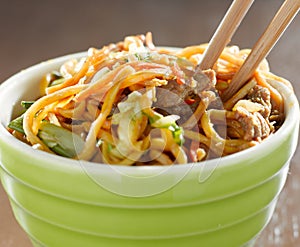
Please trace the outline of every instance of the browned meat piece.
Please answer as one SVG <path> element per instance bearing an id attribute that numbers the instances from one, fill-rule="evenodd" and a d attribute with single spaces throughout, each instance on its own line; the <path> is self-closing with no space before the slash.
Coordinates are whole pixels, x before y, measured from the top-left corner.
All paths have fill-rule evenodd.
<path id="1" fill-rule="evenodd" d="M 186 86 L 184 85 L 180 85 L 174 80 L 170 81 L 169 81 L 167 85 L 162 86 L 156 89 L 156 93 L 157 103 L 158 106 L 166 108 L 167 107 L 171 107 L 175 105 L 177 105 L 183 102 L 184 97 L 186 93 Z"/>
<path id="2" fill-rule="evenodd" d="M 215 72 L 212 70 L 203 71 L 203 72 L 199 71 L 190 78 L 186 80 L 184 84 L 180 84 L 174 80 L 169 81 L 167 85 L 162 86 L 158 89 L 156 95 L 158 103 L 159 101 L 159 106 L 164 107 L 172 107 L 181 103 L 185 101 L 187 97 L 194 96 L 198 96 L 202 91 L 212 89 L 215 83 Z"/>
<path id="3" fill-rule="evenodd" d="M 268 119 L 265 119 L 259 112 L 255 112 L 251 113 L 244 108 L 242 107 L 237 107 L 235 111 L 235 116 L 238 122 L 240 123 L 244 133 L 243 139 L 247 140 L 248 141 L 254 140 L 256 141 L 260 141 L 270 135 L 271 131 L 271 128 Z"/>
<path id="4" fill-rule="evenodd" d="M 214 91 L 214 87 L 216 79 L 214 70 L 207 70 L 205 71 L 199 71 L 189 78 L 185 80 L 185 84 L 179 84 L 176 80 L 172 80 L 167 83 L 169 84 L 157 88 L 156 93 L 157 102 L 153 105 L 160 109 L 169 114 L 173 114 L 181 116 L 179 122 L 183 122 L 187 120 L 193 113 L 197 107 L 199 103 L 204 96 L 203 91 L 210 90 Z"/>
<path id="5" fill-rule="evenodd" d="M 270 116 L 271 110 L 271 99 L 270 92 L 267 88 L 256 85 L 253 89 L 251 89 L 246 98 L 253 102 L 261 104 L 263 107 L 261 111 L 258 112 L 265 118 L 267 118 Z"/>
<path id="6" fill-rule="evenodd" d="M 260 86 L 256 86 L 252 89 L 251 89 L 246 98 L 237 102 L 233 109 L 235 113 L 235 118 L 239 123 L 239 127 L 244 131 L 237 131 L 241 134 L 242 132 L 243 134 L 242 138 L 248 141 L 254 140 L 256 141 L 260 141 L 270 135 L 274 130 L 274 126 L 270 123 L 269 119 L 271 112 L 271 98 L 270 93 L 268 89 Z"/>

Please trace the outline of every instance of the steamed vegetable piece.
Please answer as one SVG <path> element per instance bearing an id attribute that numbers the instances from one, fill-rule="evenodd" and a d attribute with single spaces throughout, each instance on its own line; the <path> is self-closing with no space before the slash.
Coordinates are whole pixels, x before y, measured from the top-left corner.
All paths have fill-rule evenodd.
<path id="1" fill-rule="evenodd" d="M 43 83 L 48 87 L 54 86 L 62 83 L 66 80 L 65 79 L 61 74 L 61 73 L 57 71 L 53 71 L 53 72 L 46 74 L 46 76 L 42 79 L 45 81 L 41 83 Z"/>
<path id="2" fill-rule="evenodd" d="M 26 134 L 24 133 L 23 124 L 23 114 L 21 115 L 15 119 L 11 121 L 8 125 L 9 128 L 17 131 L 23 134 Z M 22 107 L 26 110 L 35 102 L 33 101 L 22 101 L 21 104 Z"/>
<path id="3" fill-rule="evenodd" d="M 132 91 L 125 100 L 117 104 L 117 112 L 112 115 L 112 123 L 114 131 L 113 134 L 116 137 L 113 146 L 104 143 L 104 146 L 107 146 L 106 152 L 110 154 L 114 153 L 118 155 L 118 157 L 125 157 L 132 160 L 148 155 L 151 151 L 149 152 L 151 131 L 155 129 L 164 129 L 171 134 L 172 141 L 181 147 L 184 144 L 183 129 L 176 124 L 176 120 L 178 120 L 180 116 L 172 115 L 164 116 L 153 110 L 152 105 L 155 98 L 155 89 L 144 92 Z"/>
<path id="4" fill-rule="evenodd" d="M 23 134 L 25 134 L 23 127 L 23 120 L 24 116 L 22 115 L 13 120 L 8 124 L 8 128 L 12 129 L 13 130 L 17 131 Z"/>
<path id="5" fill-rule="evenodd" d="M 29 107 L 36 101 L 23 101 L 22 100 L 21 105 L 25 110 L 29 109 Z"/>
<path id="6" fill-rule="evenodd" d="M 38 135 L 39 137 L 53 152 L 62 156 L 71 158 L 77 155 L 76 154 L 82 150 L 84 143 L 84 141 L 77 135 L 68 130 L 56 125 L 50 123 L 45 120 L 41 125 Z M 24 134 L 23 124 L 23 120 L 24 114 L 11 121 L 8 126 L 11 129 L 19 132 Z M 35 102 L 32 101 L 22 101 L 21 104 L 26 110 Z"/>
<path id="7" fill-rule="evenodd" d="M 184 142 L 184 138 L 183 134 L 184 132 L 182 127 L 178 126 L 176 122 L 179 118 L 179 116 L 174 115 L 164 116 L 154 111 L 147 110 L 149 111 L 144 110 L 143 112 L 148 118 L 150 122 L 151 127 L 157 128 L 168 129 L 172 134 L 174 140 L 178 145 L 182 146 Z"/>
<path id="8" fill-rule="evenodd" d="M 48 122 L 43 122 L 40 128 L 38 135 L 43 142 L 54 152 L 62 156 L 71 158 L 77 155 L 82 149 L 84 145 L 84 141 L 77 135 L 68 130 Z"/>

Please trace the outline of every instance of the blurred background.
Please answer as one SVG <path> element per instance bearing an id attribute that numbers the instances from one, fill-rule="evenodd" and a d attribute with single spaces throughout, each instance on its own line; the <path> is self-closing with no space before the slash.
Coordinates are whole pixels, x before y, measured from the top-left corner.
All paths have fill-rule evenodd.
<path id="1" fill-rule="evenodd" d="M 100 47 L 107 44 L 120 41 L 126 36 L 132 34 L 144 34 L 150 30 L 153 34 L 154 44 L 162 46 L 176 46 L 180 47 L 208 42 L 220 21 L 231 4 L 231 0 L 103 0 L 75 0 L 71 1 L 61 0 L 0 0 L 0 83 L 15 73 L 27 67 L 45 60 L 70 53 L 84 51 L 91 47 Z M 285 188 L 279 199 L 279 203 L 273 218 L 267 229 L 262 233 L 257 242 L 256 246 L 271 247 L 271 246 L 290 247 L 300 246 L 299 226 L 300 222 L 300 201 L 299 197 L 300 189 L 300 153 L 299 147 L 292 162 L 291 171 Z M 273 72 L 290 80 L 295 88 L 295 92 L 299 99 L 300 93 L 299 75 L 300 61 L 300 16 L 298 16 L 291 25 L 268 57 Z M 230 44 L 238 45 L 242 48 L 251 48 L 259 37 L 284 0 L 256 0 Z M 31 247 L 30 243 L 12 216 L 7 197 L 0 185 L 0 247 Z"/>

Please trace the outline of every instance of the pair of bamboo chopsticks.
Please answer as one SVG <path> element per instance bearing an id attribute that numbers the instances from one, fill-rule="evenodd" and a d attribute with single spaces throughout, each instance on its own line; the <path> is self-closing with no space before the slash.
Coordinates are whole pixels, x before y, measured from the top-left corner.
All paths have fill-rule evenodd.
<path id="1" fill-rule="evenodd" d="M 239 70 L 234 76 L 228 88 L 223 93 L 222 98 L 224 102 L 231 98 L 253 75 L 255 71 L 263 59 L 267 56 L 298 12 L 300 7 L 300 0 L 285 0 L 284 2 L 264 32 L 254 46 L 252 50 Z M 234 0 L 223 19 L 210 41 L 208 46 L 198 67 L 199 69 L 203 70 L 208 69 L 213 67 L 225 47 L 230 41 L 233 35 L 252 4 L 255 0 Z"/>

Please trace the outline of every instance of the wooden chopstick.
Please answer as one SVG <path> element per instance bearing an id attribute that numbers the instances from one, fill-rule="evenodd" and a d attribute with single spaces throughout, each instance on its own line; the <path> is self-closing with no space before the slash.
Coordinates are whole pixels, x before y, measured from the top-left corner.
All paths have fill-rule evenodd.
<path id="1" fill-rule="evenodd" d="M 198 66 L 197 65 L 198 69 L 204 70 L 212 68 L 215 63 L 226 46 L 230 42 L 233 35 L 250 7 L 255 0 L 234 0 L 221 22 L 216 31 L 211 39 L 205 52 L 204 53 L 202 60 Z"/>
<path id="2" fill-rule="evenodd" d="M 222 95 L 222 99 L 225 103 L 228 100 L 251 78 L 261 62 L 269 53 L 286 29 L 296 15 L 299 10 L 300 6 L 300 0 L 286 0 L 282 5 L 262 35 L 254 46 L 252 50 L 239 70 L 234 76 L 229 86 Z"/>

